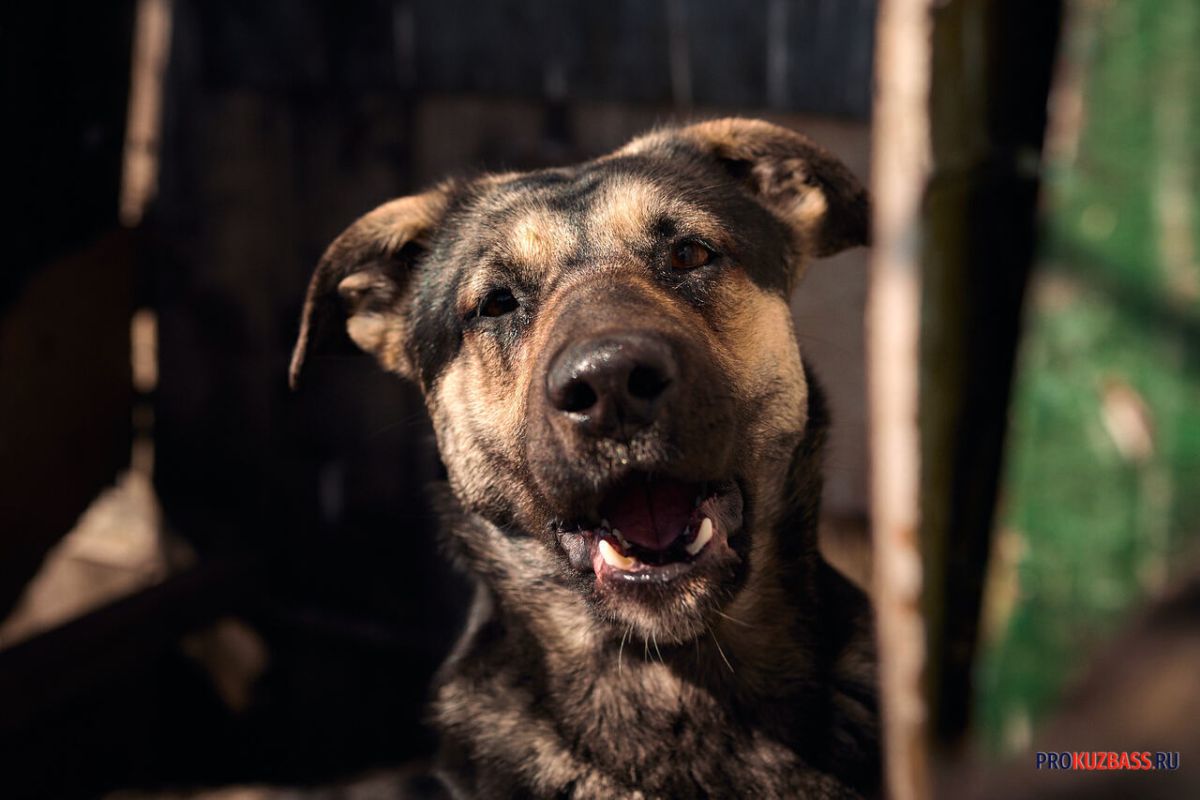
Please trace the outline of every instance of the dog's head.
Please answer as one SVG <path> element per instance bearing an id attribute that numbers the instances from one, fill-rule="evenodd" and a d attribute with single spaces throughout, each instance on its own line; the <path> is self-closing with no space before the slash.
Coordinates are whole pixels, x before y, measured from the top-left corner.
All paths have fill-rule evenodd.
<path id="1" fill-rule="evenodd" d="M 788 297 L 807 260 L 867 241 L 867 196 L 854 176 L 831 155 L 796 133 L 766 123 L 733 119 L 653 132 L 610 155 L 575 167 L 487 176 L 389 202 L 357 221 L 330 246 L 312 279 L 291 373 L 295 383 L 318 327 L 344 323 L 351 339 L 389 370 L 415 380 L 423 391 L 454 492 L 462 506 L 487 522 L 472 529 L 469 546 L 498 581 L 569 583 L 589 600 L 597 618 L 664 642 L 683 642 L 703 632 L 706 620 L 744 584 L 751 547 L 771 557 L 770 536 L 780 513 L 790 459 L 806 433 L 808 387 L 789 312 Z"/>

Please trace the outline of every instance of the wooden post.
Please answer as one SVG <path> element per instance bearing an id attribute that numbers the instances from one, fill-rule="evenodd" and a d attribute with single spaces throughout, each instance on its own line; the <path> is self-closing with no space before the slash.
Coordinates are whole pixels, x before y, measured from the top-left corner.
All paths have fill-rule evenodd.
<path id="1" fill-rule="evenodd" d="M 873 161 L 874 243 L 866 321 L 871 464 L 871 491 L 874 549 L 874 591 L 877 607 L 886 786 L 893 800 L 916 800 L 929 795 L 929 778 L 925 743 L 926 707 L 921 691 L 925 635 L 920 606 L 922 580 L 918 533 L 919 440 L 917 423 L 920 278 L 921 203 L 929 173 L 930 149 L 928 106 L 930 54 L 930 0 L 886 0 L 880 4 L 877 39 Z"/>
<path id="2" fill-rule="evenodd" d="M 923 573 L 922 606 L 927 631 L 924 676 L 932 757 L 937 762 L 961 756 L 971 721 L 976 644 L 1009 410 L 1010 385 L 1026 284 L 1035 249 L 1040 156 L 1046 123 L 1047 96 L 1058 38 L 1060 3 L 1055 0 L 944 0 L 933 13 L 928 116 L 932 165 L 922 211 L 922 313 L 919 417 L 921 421 L 920 535 Z"/>

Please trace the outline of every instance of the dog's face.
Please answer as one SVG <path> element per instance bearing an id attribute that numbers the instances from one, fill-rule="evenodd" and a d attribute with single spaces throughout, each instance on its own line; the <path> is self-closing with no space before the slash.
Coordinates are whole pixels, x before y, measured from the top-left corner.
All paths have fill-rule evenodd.
<path id="1" fill-rule="evenodd" d="M 453 490 L 463 506 L 491 524 L 474 527 L 471 542 L 497 580 L 527 584 L 564 579 L 588 600 L 597 619 L 663 642 L 682 642 L 705 632 L 706 619 L 744 587 L 752 548 L 768 559 L 790 459 L 806 430 L 807 385 L 787 301 L 805 260 L 866 241 L 867 201 L 861 186 L 841 164 L 798 134 L 761 122 L 724 120 L 649 134 L 609 156 L 576 167 L 486 177 L 390 202 L 359 220 L 331 245 L 313 279 L 292 371 L 295 380 L 318 325 L 343 322 L 351 338 L 386 368 L 417 381 L 424 393 Z"/>

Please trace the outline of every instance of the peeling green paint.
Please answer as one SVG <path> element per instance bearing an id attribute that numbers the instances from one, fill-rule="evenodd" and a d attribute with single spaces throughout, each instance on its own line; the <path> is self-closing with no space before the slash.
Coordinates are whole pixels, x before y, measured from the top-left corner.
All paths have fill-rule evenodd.
<path id="1" fill-rule="evenodd" d="M 990 591 L 976 683 L 977 718 L 984 743 L 995 753 L 1022 748 L 1039 721 L 1054 710 L 1065 686 L 1085 668 L 1089 654 L 1140 604 L 1185 569 L 1200 566 L 1200 52 L 1200 5 L 1193 0 L 1151 2 L 1070 3 L 1060 88 L 1052 98 L 1055 120 L 1047 147 L 1043 244 L 1027 302 L 1026 323 L 1017 367 L 999 527 L 1022 542 L 1014 557 L 994 559 L 993 569 L 1015 572 L 1016 599 L 1002 576 L 989 584 L 1008 587 L 1007 598 Z"/>

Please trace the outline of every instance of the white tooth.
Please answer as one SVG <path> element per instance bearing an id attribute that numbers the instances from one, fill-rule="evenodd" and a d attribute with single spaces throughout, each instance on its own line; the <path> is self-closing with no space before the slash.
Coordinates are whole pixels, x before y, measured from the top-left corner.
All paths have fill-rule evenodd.
<path id="1" fill-rule="evenodd" d="M 637 563 L 636 559 L 622 555 L 605 540 L 602 539 L 599 544 L 599 551 L 604 561 L 609 565 L 615 568 L 623 570 L 628 570 L 634 567 Z"/>
<path id="2" fill-rule="evenodd" d="M 705 517 L 702 522 L 696 537 L 686 548 L 689 555 L 695 555 L 703 549 L 711 539 L 713 535 L 713 524 L 710 518 Z"/>
<path id="3" fill-rule="evenodd" d="M 600 524 L 602 528 L 607 530 L 611 528 L 610 522 L 606 519 L 602 519 Z"/>
<path id="4" fill-rule="evenodd" d="M 618 529 L 614 529 L 612 532 L 614 536 L 618 539 L 622 546 L 623 547 L 628 547 L 629 543 Z"/>

